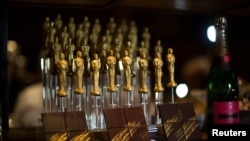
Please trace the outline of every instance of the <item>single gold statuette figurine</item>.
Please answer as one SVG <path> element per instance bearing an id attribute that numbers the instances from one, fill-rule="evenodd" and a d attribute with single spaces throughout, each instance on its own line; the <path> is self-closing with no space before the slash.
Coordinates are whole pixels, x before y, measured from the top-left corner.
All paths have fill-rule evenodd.
<path id="1" fill-rule="evenodd" d="M 175 64 L 174 66 L 175 62 L 175 57 L 173 53 L 173 49 L 172 48 L 168 48 L 168 53 L 166 57 L 168 65 L 169 77 L 170 80 L 168 84 L 166 85 L 169 87 L 175 87 L 177 85 L 175 81 L 174 82 L 174 78 Z"/>
<path id="2" fill-rule="evenodd" d="M 156 52 L 155 55 L 155 59 L 154 57 L 153 62 L 155 77 L 155 85 L 154 90 L 155 92 L 159 92 L 164 91 L 164 89 L 162 85 L 161 78 L 162 80 L 162 70 L 163 62 L 161 58 L 161 52 Z"/>
<path id="3" fill-rule="evenodd" d="M 159 52 L 161 55 L 163 52 L 163 48 L 161 44 L 161 40 L 157 40 L 156 44 L 154 50 L 155 48 L 155 52 Z"/>
<path id="4" fill-rule="evenodd" d="M 74 60 L 74 61 L 76 68 L 75 72 L 76 80 L 76 87 L 74 91 L 75 94 L 82 94 L 86 92 L 83 90 L 82 83 L 83 74 L 84 60 L 82 58 L 82 53 L 81 51 L 77 51 L 76 56 Z"/>
<path id="5" fill-rule="evenodd" d="M 106 61 L 108 46 L 107 40 L 106 36 L 103 36 L 102 38 L 102 42 L 100 48 L 99 47 L 100 50 L 99 55 L 101 62 L 102 66 L 101 64 L 101 73 L 105 74 L 107 71 L 106 63 L 107 65 Z"/>
<path id="6" fill-rule="evenodd" d="M 90 47 L 88 43 L 88 39 L 86 38 L 85 37 L 82 41 L 81 49 L 83 53 L 82 57 L 84 60 L 84 74 L 83 72 L 84 77 L 90 77 L 89 64 L 90 57 L 89 56 L 90 51 Z"/>
<path id="7" fill-rule="evenodd" d="M 112 92 L 116 91 L 118 90 L 116 86 L 115 85 L 115 70 L 116 72 L 115 68 L 116 64 L 116 59 L 113 54 L 113 51 L 111 50 L 109 50 L 109 56 L 107 57 L 108 71 L 109 81 L 109 85 L 107 89 L 107 91 Z"/>
<path id="8" fill-rule="evenodd" d="M 95 53 L 93 56 L 94 57 L 92 61 L 91 60 L 92 73 L 93 89 L 91 92 L 92 95 L 100 96 L 101 94 L 99 90 L 99 79 L 101 64 L 99 57 L 98 59 L 98 54 Z"/>
<path id="9" fill-rule="evenodd" d="M 131 84 L 132 74 L 131 66 L 132 64 L 132 60 L 129 56 L 129 54 L 128 50 L 125 50 L 124 53 L 124 57 L 122 58 L 122 62 L 124 69 L 124 74 L 125 84 L 123 89 L 126 91 L 130 91 L 134 89 L 133 88 Z"/>
<path id="10" fill-rule="evenodd" d="M 68 63 L 68 67 L 69 67 L 68 73 L 70 76 L 73 75 L 73 69 L 72 71 L 73 61 L 74 57 L 75 45 L 73 42 L 73 40 L 74 39 L 70 38 L 69 37 L 68 42 L 65 46 L 66 51 L 66 55 Z"/>
<path id="11" fill-rule="evenodd" d="M 57 63 L 58 74 L 59 82 L 59 88 L 57 92 L 57 94 L 60 98 L 61 97 L 67 96 L 66 85 L 66 75 L 68 67 L 68 63 L 65 59 L 65 55 L 62 51 L 60 54 L 60 59 Z"/>
<path id="12" fill-rule="evenodd" d="M 141 57 L 139 61 L 139 68 L 140 86 L 139 93 L 146 93 L 148 92 L 148 88 L 147 87 L 146 82 L 148 75 L 148 62 L 147 57 L 145 52 L 144 51 L 141 55 Z"/>
<path id="13" fill-rule="evenodd" d="M 61 46 L 61 44 L 59 42 L 59 38 L 57 37 L 55 37 L 55 40 L 53 44 L 52 43 L 52 47 L 53 57 L 55 58 L 53 58 L 56 65 L 56 62 L 58 62 L 60 58 L 59 56 L 60 54 L 61 49 L 62 51 Z"/>

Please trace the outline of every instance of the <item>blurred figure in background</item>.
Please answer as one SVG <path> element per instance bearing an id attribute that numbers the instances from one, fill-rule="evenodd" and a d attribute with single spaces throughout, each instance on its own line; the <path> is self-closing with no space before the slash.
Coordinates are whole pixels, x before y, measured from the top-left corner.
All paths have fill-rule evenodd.
<path id="1" fill-rule="evenodd" d="M 8 84 L 9 88 L 10 110 L 9 128 L 16 127 L 25 127 L 38 125 L 41 122 L 39 122 L 42 110 L 42 90 L 41 73 L 28 70 L 27 68 L 29 64 L 29 60 L 27 56 L 23 55 L 21 46 L 15 41 L 9 40 L 7 46 L 8 55 L 7 53 L 8 61 Z M 35 68 L 36 70 L 41 68 Z"/>
<path id="2" fill-rule="evenodd" d="M 10 112 L 13 112 L 14 105 L 15 105 L 18 94 L 23 88 L 37 81 L 39 81 L 40 77 L 35 74 L 27 69 L 27 64 L 28 66 L 29 62 L 28 58 L 24 55 L 23 55 L 21 46 L 15 41 L 11 40 L 9 40 L 7 46 L 8 55 L 7 53 L 8 63 L 8 78 L 9 90 L 10 108 Z"/>

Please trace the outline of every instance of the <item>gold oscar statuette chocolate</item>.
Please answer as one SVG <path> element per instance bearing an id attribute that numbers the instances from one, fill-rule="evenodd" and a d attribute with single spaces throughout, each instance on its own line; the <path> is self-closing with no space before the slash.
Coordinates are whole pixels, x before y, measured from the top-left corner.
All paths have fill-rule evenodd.
<path id="1" fill-rule="evenodd" d="M 175 87 L 177 85 L 174 79 L 175 64 L 175 57 L 173 53 L 173 49 L 172 48 L 168 48 L 168 54 L 166 56 L 167 61 L 168 65 L 167 68 L 168 66 L 169 78 L 169 83 L 166 85 L 169 87 Z"/>
<path id="2" fill-rule="evenodd" d="M 65 59 L 65 55 L 62 51 L 60 54 L 60 59 L 57 63 L 58 74 L 59 82 L 59 88 L 57 92 L 57 94 L 60 98 L 61 97 L 67 96 L 66 85 L 66 77 L 67 77 L 66 75 L 68 66 L 68 62 Z"/>

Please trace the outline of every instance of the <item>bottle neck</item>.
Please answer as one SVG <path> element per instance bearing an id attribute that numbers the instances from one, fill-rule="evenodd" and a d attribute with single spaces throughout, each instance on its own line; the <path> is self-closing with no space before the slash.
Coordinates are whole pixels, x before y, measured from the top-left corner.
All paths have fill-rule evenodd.
<path id="1" fill-rule="evenodd" d="M 226 55 L 229 55 L 227 40 L 226 31 L 226 27 L 217 27 L 216 32 L 216 38 L 215 51 L 215 55 L 221 56 L 222 57 Z"/>
<path id="2" fill-rule="evenodd" d="M 216 39 L 214 57 L 215 58 L 213 63 L 217 64 L 217 65 L 222 67 L 227 70 L 230 70 L 231 68 L 231 58 L 230 53 L 228 48 L 226 28 L 227 28 L 227 25 L 224 23 L 218 23 L 215 28 L 216 28 Z"/>

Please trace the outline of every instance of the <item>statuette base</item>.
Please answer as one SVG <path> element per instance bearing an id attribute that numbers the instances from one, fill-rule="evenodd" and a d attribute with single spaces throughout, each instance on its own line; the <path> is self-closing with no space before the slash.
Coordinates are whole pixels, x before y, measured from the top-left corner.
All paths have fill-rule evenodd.
<path id="1" fill-rule="evenodd" d="M 154 90 L 156 92 L 160 92 L 164 91 L 164 88 L 162 87 L 155 87 Z"/>
<path id="2" fill-rule="evenodd" d="M 67 92 L 64 90 L 58 90 L 57 94 L 59 97 L 63 97 L 67 96 Z"/>
<path id="3" fill-rule="evenodd" d="M 119 90 L 115 87 L 108 87 L 107 90 L 109 92 L 115 92 Z"/>
<path id="4" fill-rule="evenodd" d="M 76 94 L 84 94 L 86 92 L 82 89 L 75 89 L 74 92 Z"/>
<path id="5" fill-rule="evenodd" d="M 124 87 L 123 90 L 126 91 L 132 91 L 133 89 L 133 87 Z"/>
<path id="6" fill-rule="evenodd" d="M 140 90 L 139 88 L 139 93 L 148 93 L 148 89 L 146 88 L 141 88 Z"/>
<path id="7" fill-rule="evenodd" d="M 101 92 L 100 94 L 99 90 L 93 90 L 92 92 L 91 90 L 91 95 L 100 96 L 101 96 Z"/>
<path id="8" fill-rule="evenodd" d="M 166 85 L 169 87 L 176 87 L 177 85 L 178 84 L 173 81 L 171 81 Z"/>

